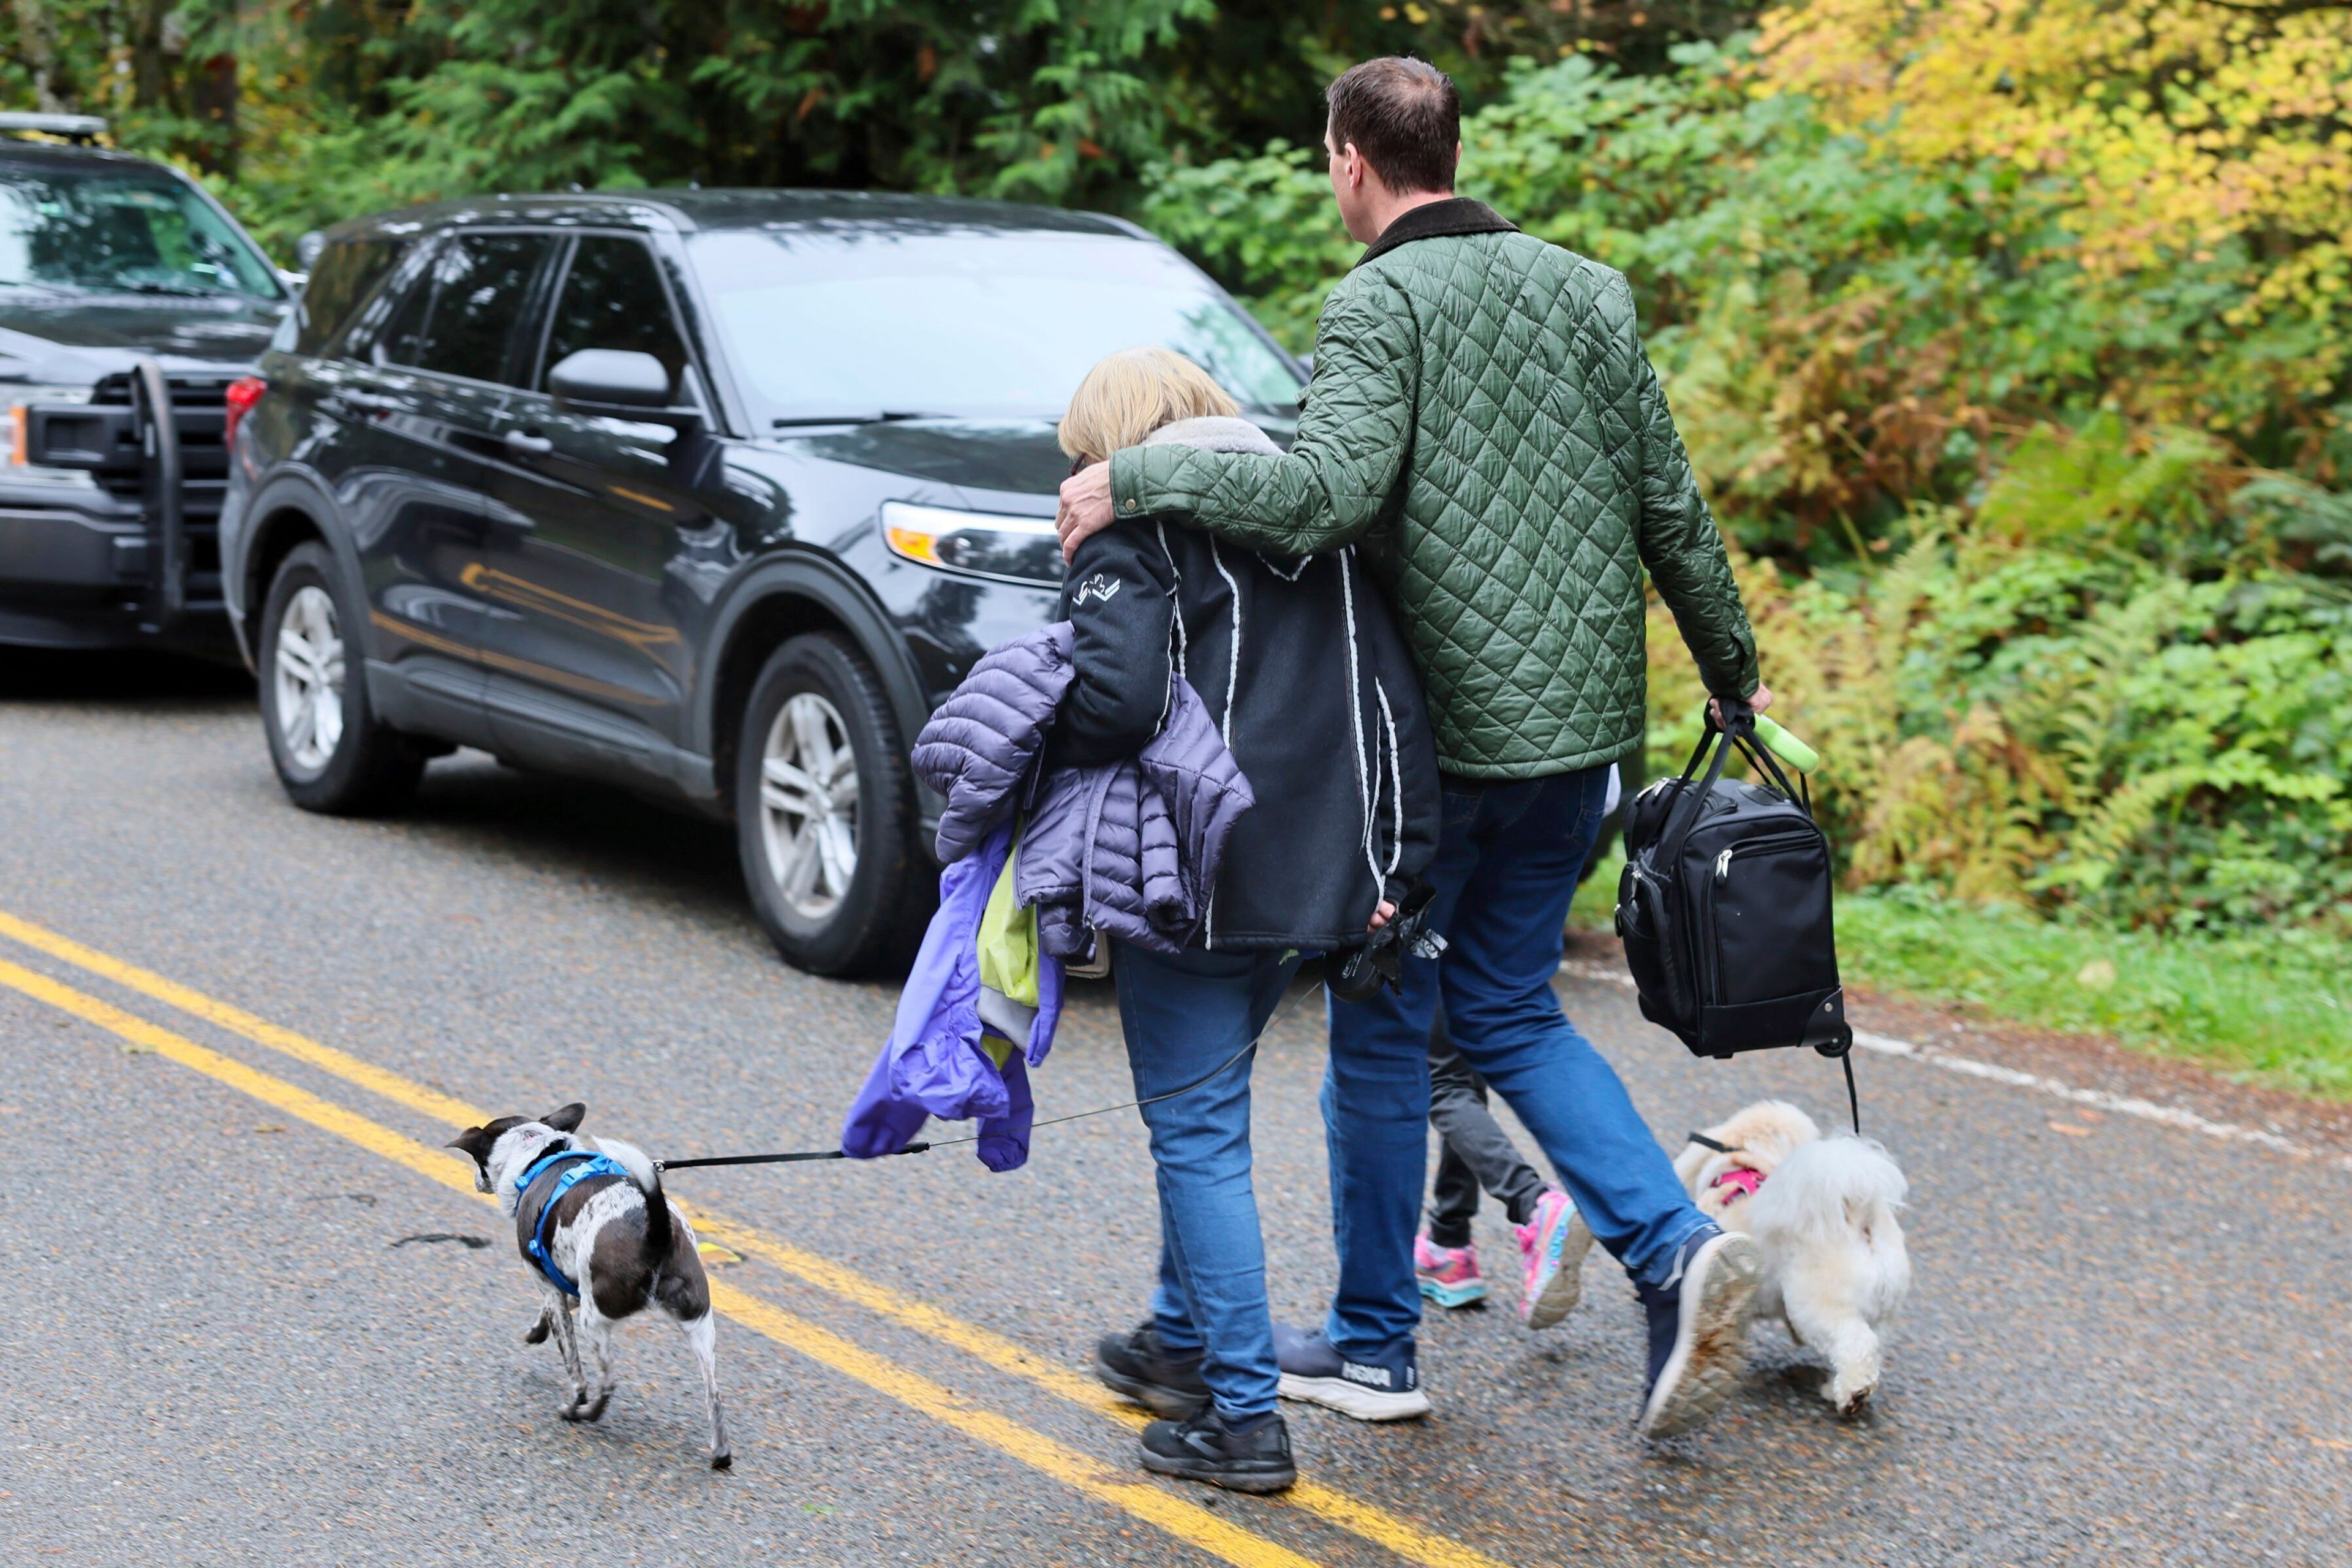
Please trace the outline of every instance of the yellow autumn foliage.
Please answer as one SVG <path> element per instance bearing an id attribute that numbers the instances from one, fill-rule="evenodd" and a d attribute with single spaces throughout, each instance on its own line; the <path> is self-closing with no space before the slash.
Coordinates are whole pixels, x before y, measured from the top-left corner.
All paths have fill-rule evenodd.
<path id="1" fill-rule="evenodd" d="M 2224 257 L 2240 246 L 2257 279 L 2233 315 L 2239 324 L 2283 311 L 2304 314 L 2328 346 L 2296 365 L 2297 392 L 2318 396 L 2338 383 L 2347 361 L 2340 315 L 2352 294 L 2352 9 L 2204 0 L 1967 0 L 1923 5 L 1896 0 L 1812 0 L 1764 16 L 1752 92 L 1806 94 L 1838 129 L 1857 132 L 1910 164 L 1999 162 L 2047 184 L 2053 224 L 2089 275 L 2122 286 L 2147 269 Z"/>

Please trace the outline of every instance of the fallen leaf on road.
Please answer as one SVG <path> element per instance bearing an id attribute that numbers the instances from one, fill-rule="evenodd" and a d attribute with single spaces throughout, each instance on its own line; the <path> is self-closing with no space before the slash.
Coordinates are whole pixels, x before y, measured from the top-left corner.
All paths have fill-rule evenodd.
<path id="1" fill-rule="evenodd" d="M 126 1040 L 121 1044 L 121 1050 L 125 1054 L 155 1054 L 155 1047 L 139 1041 Z"/>
<path id="2" fill-rule="evenodd" d="M 2092 1130 L 2088 1127 L 2064 1122 L 2051 1121 L 2048 1125 L 2052 1131 L 2071 1136 L 2084 1137 L 2091 1135 Z"/>
<path id="3" fill-rule="evenodd" d="M 739 1263 L 743 1260 L 740 1255 L 730 1249 L 713 1243 L 700 1241 L 698 1245 L 698 1253 L 705 1263 L 717 1268 Z"/>

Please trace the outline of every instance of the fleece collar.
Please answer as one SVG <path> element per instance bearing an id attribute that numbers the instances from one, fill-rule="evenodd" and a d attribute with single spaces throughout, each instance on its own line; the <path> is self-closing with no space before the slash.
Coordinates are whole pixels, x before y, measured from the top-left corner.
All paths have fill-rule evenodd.
<path id="1" fill-rule="evenodd" d="M 1414 207 L 1394 219 L 1354 264 L 1359 268 L 1406 244 L 1426 238 L 1488 233 L 1518 232 L 1517 226 L 1482 203 L 1468 198 L 1455 197 Z"/>
<path id="2" fill-rule="evenodd" d="M 1176 420 L 1150 433 L 1141 444 L 1145 446 L 1182 445 L 1210 451 L 1245 453 L 1265 456 L 1281 456 L 1281 450 L 1259 426 L 1242 417 L 1210 416 Z"/>

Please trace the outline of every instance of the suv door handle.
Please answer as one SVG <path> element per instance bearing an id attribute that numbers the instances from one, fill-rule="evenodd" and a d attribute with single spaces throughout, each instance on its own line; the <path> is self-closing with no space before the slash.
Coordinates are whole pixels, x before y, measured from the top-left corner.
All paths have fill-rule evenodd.
<path id="1" fill-rule="evenodd" d="M 348 409 L 365 415 L 378 416 L 398 411 L 405 405 L 401 400 L 386 395 L 344 389 L 331 395 L 331 401 L 339 402 Z"/>
<path id="2" fill-rule="evenodd" d="M 542 436 L 519 429 L 509 429 L 502 439 L 509 454 L 535 456 L 543 455 L 552 452 L 553 441 Z"/>

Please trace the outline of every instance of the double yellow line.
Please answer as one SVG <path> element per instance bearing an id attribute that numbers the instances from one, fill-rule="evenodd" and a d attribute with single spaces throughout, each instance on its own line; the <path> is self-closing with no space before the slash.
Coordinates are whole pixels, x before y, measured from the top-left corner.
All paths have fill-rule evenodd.
<path id="1" fill-rule="evenodd" d="M 713 1305 L 731 1321 L 835 1370 L 973 1439 L 1240 1568 L 1315 1568 L 1310 1560 L 1128 1469 L 1117 1468 L 984 1407 L 921 1375 L 739 1288 L 712 1280 Z M 0 959 L 0 983 L 338 1136 L 472 1199 L 483 1202 L 464 1163 L 340 1105 L 35 971 Z M 1040 1359 L 1013 1342 L 721 1215 L 676 1198 L 701 1238 L 759 1259 L 824 1291 L 1131 1427 L 1147 1420 L 1079 1373 Z M 465 1102 L 1 910 L 0 935 L 457 1129 L 488 1122 L 490 1115 Z M 1305 1479 L 1277 1505 L 1297 1509 L 1428 1568 L 1507 1568 L 1486 1553 L 1322 1483 Z"/>

